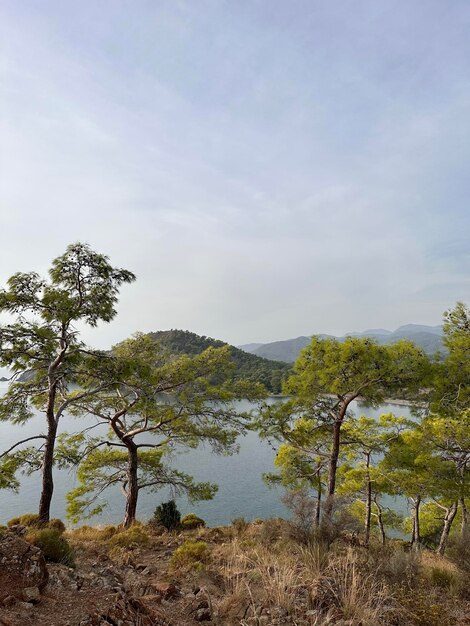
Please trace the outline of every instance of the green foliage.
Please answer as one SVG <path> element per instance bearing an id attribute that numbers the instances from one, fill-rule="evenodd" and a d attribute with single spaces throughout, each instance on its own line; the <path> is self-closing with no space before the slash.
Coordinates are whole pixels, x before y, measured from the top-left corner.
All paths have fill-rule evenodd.
<path id="1" fill-rule="evenodd" d="M 73 550 L 63 535 L 61 531 L 54 528 L 37 528 L 39 529 L 30 530 L 26 536 L 26 540 L 41 549 L 46 560 L 53 562 L 60 563 L 70 566 L 74 566 L 74 561 Z"/>
<path id="2" fill-rule="evenodd" d="M 161 524 L 166 530 L 170 531 L 179 528 L 180 524 L 181 515 L 174 500 L 170 500 L 170 501 L 162 503 L 155 508 L 154 516 L 154 520 L 157 524 Z"/>
<path id="3" fill-rule="evenodd" d="M 205 521 L 193 513 L 191 513 L 186 515 L 181 519 L 180 526 L 182 530 L 190 530 L 206 526 Z"/>
<path id="4" fill-rule="evenodd" d="M 185 541 L 182 545 L 175 550 L 170 560 L 170 564 L 173 569 L 189 570 L 194 569 L 199 570 L 203 568 L 203 565 L 209 561 L 211 552 L 209 547 L 205 542 L 199 541 Z"/>

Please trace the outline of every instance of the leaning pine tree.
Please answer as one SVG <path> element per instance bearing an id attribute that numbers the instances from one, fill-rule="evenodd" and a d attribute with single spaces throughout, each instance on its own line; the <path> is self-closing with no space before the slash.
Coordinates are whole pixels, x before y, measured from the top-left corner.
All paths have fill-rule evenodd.
<path id="1" fill-rule="evenodd" d="M 120 286 L 136 279 L 130 271 L 111 267 L 106 256 L 94 252 L 85 244 L 77 243 L 68 246 L 64 254 L 53 261 L 46 280 L 34 272 L 14 274 L 8 281 L 6 289 L 0 291 L 0 311 L 13 316 L 13 321 L 0 327 L 0 364 L 12 370 L 12 378 L 7 391 L 0 401 L 0 420 L 21 424 L 34 417 L 38 420 L 42 416 L 45 430 L 38 429 L 38 434 L 20 441 L 0 455 L 1 465 L 7 469 L 17 467 L 23 460 L 27 469 L 42 468 L 42 484 L 39 507 L 40 520 L 44 522 L 49 520 L 54 486 L 53 477 L 54 454 L 60 417 L 80 398 L 70 389 L 86 350 L 79 338 L 76 324 L 81 323 L 94 327 L 100 322 L 110 322 L 116 314 L 115 306 Z M 41 442 L 40 448 L 31 448 L 25 453 L 24 444 L 37 439 Z M 98 390 L 89 388 L 83 393 L 94 394 Z"/>

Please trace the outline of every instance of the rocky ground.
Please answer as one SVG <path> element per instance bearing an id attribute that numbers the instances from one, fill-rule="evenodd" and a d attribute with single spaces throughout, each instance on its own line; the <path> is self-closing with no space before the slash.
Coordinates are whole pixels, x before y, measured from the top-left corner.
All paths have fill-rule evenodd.
<path id="1" fill-rule="evenodd" d="M 74 568 L 55 563 L 46 563 L 40 551 L 13 532 L 6 532 L 0 539 L 0 626 L 45 625 L 54 626 L 188 626 L 202 623 L 213 624 L 284 624 L 282 611 L 277 617 L 261 606 L 252 611 L 251 602 L 234 603 L 221 612 L 221 600 L 224 596 L 224 580 L 215 572 L 188 567 L 176 572 L 171 570 L 169 561 L 176 548 L 188 540 L 188 533 L 178 535 L 164 534 L 151 537 L 150 545 L 143 547 L 136 545 L 110 551 L 104 541 L 85 541 L 69 539 L 75 549 L 75 563 Z M 211 550 L 226 543 L 227 537 L 217 529 L 198 531 Z"/>
<path id="2" fill-rule="evenodd" d="M 201 529 L 180 533 L 154 532 L 143 526 L 135 536 L 136 541 L 113 542 L 93 529 L 87 533 L 67 532 L 66 536 L 74 550 L 74 568 L 58 563 L 46 563 L 40 550 L 24 540 L 24 529 L 14 528 L 0 533 L 0 626 L 189 626 L 199 624 L 237 626 L 381 626 L 463 626 L 470 625 L 470 602 L 466 599 L 465 580 L 450 562 L 439 562 L 447 587 L 430 582 L 426 572 L 434 571 L 436 563 L 418 563 L 413 556 L 396 552 L 382 560 L 380 573 L 374 560 L 374 577 L 367 573 L 372 553 L 342 544 L 334 555 L 296 545 L 282 535 L 282 525 L 265 523 L 242 529 Z M 205 548 L 199 556 L 189 555 L 175 562 L 175 551 L 190 542 Z"/>

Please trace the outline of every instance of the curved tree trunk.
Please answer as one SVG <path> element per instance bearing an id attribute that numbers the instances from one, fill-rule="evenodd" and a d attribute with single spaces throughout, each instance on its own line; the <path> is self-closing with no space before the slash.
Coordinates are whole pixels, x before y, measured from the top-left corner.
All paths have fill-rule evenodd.
<path id="1" fill-rule="evenodd" d="M 128 528 L 136 521 L 136 515 L 138 496 L 138 451 L 137 447 L 132 441 L 125 441 L 128 452 L 127 484 L 126 487 L 126 500 L 125 515 L 122 525 L 124 528 Z"/>
<path id="2" fill-rule="evenodd" d="M 444 555 L 446 549 L 450 531 L 458 509 L 458 504 L 459 503 L 455 502 L 446 510 L 446 514 L 444 518 L 444 524 L 440 539 L 438 548 L 437 549 L 437 553 L 442 556 Z"/>

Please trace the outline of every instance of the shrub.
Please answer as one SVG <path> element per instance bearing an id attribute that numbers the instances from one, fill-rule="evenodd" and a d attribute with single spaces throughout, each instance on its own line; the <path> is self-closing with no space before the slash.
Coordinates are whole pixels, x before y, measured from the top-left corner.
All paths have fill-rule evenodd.
<path id="1" fill-rule="evenodd" d="M 174 500 L 170 500 L 170 501 L 160 504 L 156 509 L 154 513 L 154 522 L 162 525 L 168 530 L 173 530 L 178 528 L 180 524 L 181 515 L 177 508 L 176 504 Z"/>
<path id="2" fill-rule="evenodd" d="M 468 572 L 470 571 L 470 533 L 467 533 L 465 537 L 460 536 L 452 537 L 449 542 L 449 546 L 447 550 L 447 556 L 457 565 L 464 570 Z"/>
<path id="3" fill-rule="evenodd" d="M 189 530 L 198 528 L 205 527 L 205 521 L 193 513 L 184 516 L 181 520 L 180 525 L 183 530 Z"/>
<path id="4" fill-rule="evenodd" d="M 73 552 L 72 548 L 59 530 L 52 528 L 39 528 L 41 529 L 31 530 L 26 536 L 26 540 L 41 549 L 47 561 L 62 563 L 69 566 L 74 566 Z"/>
<path id="5" fill-rule="evenodd" d="M 137 546 L 144 546 L 149 544 L 149 536 L 140 525 L 134 525 L 126 530 L 114 534 L 109 540 L 109 545 L 114 548 L 115 547 L 131 548 Z"/>
<path id="6" fill-rule="evenodd" d="M 244 517 L 237 517 L 232 520 L 232 525 L 238 536 L 239 536 L 243 535 L 246 531 L 249 525 L 249 524 L 245 519 Z"/>
<path id="7" fill-rule="evenodd" d="M 202 569 L 204 563 L 208 561 L 210 557 L 210 550 L 207 544 L 202 541 L 187 541 L 176 549 L 169 562 L 174 569 L 180 568 L 185 569 Z"/>
<path id="8" fill-rule="evenodd" d="M 56 530 L 61 533 L 61 534 L 65 532 L 66 528 L 64 523 L 60 519 L 55 518 L 51 520 L 47 523 L 46 527 L 49 528 Z"/>
<path id="9" fill-rule="evenodd" d="M 289 523 L 280 518 L 269 518 L 264 520 L 263 524 L 259 526 L 259 540 L 264 545 L 270 545 L 278 542 L 284 539 L 289 535 L 290 531 Z"/>

